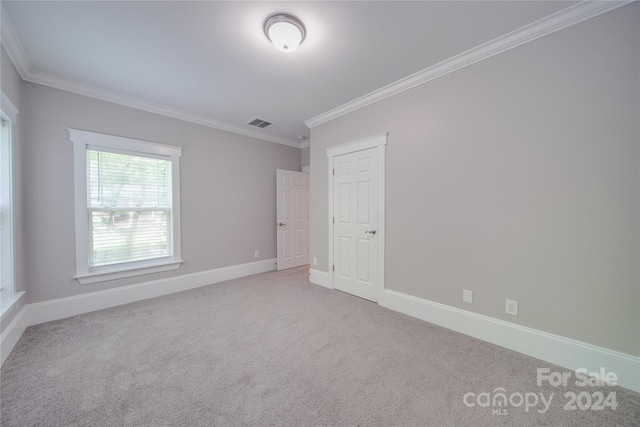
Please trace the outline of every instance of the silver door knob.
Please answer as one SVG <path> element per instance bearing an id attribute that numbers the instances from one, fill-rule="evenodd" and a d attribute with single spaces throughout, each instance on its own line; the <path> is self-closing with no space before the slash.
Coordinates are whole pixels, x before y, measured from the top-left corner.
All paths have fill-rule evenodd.
<path id="1" fill-rule="evenodd" d="M 378 232 L 375 230 L 371 230 L 369 231 L 365 231 L 365 233 L 368 233 L 374 235 Z"/>
<path id="2" fill-rule="evenodd" d="M 285 224 L 280 222 L 281 223 L 277 223 L 279 224 L 277 225 L 281 227 L 287 225 Z"/>

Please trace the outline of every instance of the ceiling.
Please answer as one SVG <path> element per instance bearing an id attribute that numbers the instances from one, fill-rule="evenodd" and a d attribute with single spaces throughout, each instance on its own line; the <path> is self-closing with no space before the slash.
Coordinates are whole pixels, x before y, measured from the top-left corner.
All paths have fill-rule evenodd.
<path id="1" fill-rule="evenodd" d="M 129 100 L 131 105 L 164 107 L 189 117 L 199 117 L 216 127 L 261 136 L 265 139 L 300 146 L 299 136 L 310 136 L 304 121 L 567 7 L 572 3 L 553 1 L 357 1 L 353 2 L 137 1 L 43 1 L 3 1 L 3 13 L 9 20 L 22 49 L 24 70 L 40 83 L 55 82 L 85 88 L 85 93 L 107 94 Z M 265 19 L 276 11 L 292 14 L 302 20 L 307 30 L 307 38 L 294 53 L 280 53 L 265 38 L 262 27 Z M 266 129 L 251 128 L 245 122 L 256 116 L 275 123 Z"/>

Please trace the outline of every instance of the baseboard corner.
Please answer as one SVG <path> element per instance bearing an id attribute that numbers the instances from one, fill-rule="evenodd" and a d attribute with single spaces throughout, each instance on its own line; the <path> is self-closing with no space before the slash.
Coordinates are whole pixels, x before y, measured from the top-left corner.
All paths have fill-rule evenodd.
<path id="1" fill-rule="evenodd" d="M 333 289 L 333 286 L 331 282 L 331 278 L 329 273 L 311 268 L 309 271 L 310 273 L 309 281 L 314 284 L 322 286 L 329 289 Z"/>
<path id="2" fill-rule="evenodd" d="M 5 329 L 0 336 L 0 366 L 2 366 L 20 339 L 27 327 L 27 317 L 25 314 L 27 310 L 24 305 Z"/>

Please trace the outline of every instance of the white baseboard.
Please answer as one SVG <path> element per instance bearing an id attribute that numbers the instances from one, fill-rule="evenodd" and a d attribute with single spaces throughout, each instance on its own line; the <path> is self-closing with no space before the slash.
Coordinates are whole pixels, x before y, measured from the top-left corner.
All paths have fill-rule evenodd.
<path id="1" fill-rule="evenodd" d="M 276 269 L 276 259 L 268 259 L 255 262 L 221 268 L 162 279 L 85 294 L 25 305 L 2 334 L 0 339 L 1 355 L 3 363 L 27 327 L 64 318 L 160 296 L 191 289 L 241 277 L 272 271 Z"/>
<path id="2" fill-rule="evenodd" d="M 226 267 L 162 279 L 85 294 L 27 305 L 29 326 L 47 322 L 133 302 L 191 289 L 227 280 L 275 270 L 275 258 L 261 261 Z"/>
<path id="3" fill-rule="evenodd" d="M 618 385 L 640 393 L 640 357 L 630 355 L 567 338 L 482 315 L 386 289 L 379 298 L 379 305 L 393 310 L 518 352 L 536 358 L 573 370 L 584 367 L 590 372 L 597 372 L 604 367 L 607 372 L 615 372 L 618 378 Z"/>
<path id="4" fill-rule="evenodd" d="M 27 327 L 25 314 L 26 310 L 23 307 L 4 330 L 0 336 L 0 366 L 4 363 L 24 332 Z"/>
<path id="5" fill-rule="evenodd" d="M 330 276 L 328 272 L 326 272 L 314 269 L 310 269 L 310 274 L 309 281 L 312 283 L 331 289 L 333 289 Z"/>
<path id="6" fill-rule="evenodd" d="M 379 297 L 379 305 L 420 319 L 572 370 L 583 368 L 596 373 L 602 366 L 609 372 L 616 372 L 620 386 L 640 393 L 640 358 L 593 345 L 448 306 L 387 289 Z M 5 361 L 27 327 L 41 323 L 186 290 L 236 278 L 275 270 L 275 258 L 256 262 L 168 278 L 97 292 L 43 302 L 25 305 L 0 335 L 1 364 Z M 310 268 L 310 282 L 331 289 L 330 273 Z"/>

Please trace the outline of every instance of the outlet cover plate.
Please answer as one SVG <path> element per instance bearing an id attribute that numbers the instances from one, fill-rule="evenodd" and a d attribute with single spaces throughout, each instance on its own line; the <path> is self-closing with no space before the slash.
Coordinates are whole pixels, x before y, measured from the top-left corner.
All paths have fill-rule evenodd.
<path id="1" fill-rule="evenodd" d="M 473 302 L 473 300 L 472 291 L 470 290 L 463 289 L 463 302 L 465 303 L 472 304 Z"/>
<path id="2" fill-rule="evenodd" d="M 514 316 L 518 316 L 518 303 L 517 301 L 506 299 L 505 313 Z"/>

